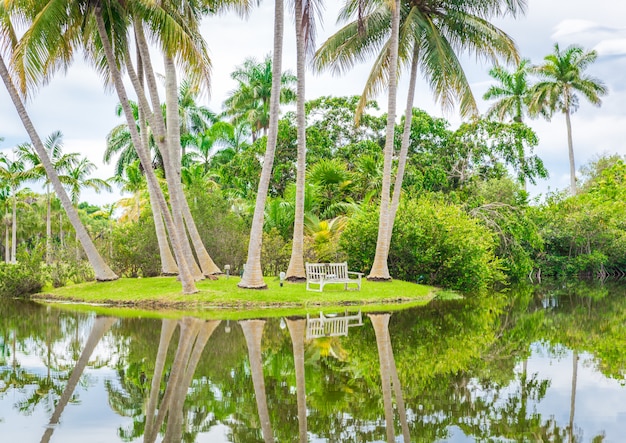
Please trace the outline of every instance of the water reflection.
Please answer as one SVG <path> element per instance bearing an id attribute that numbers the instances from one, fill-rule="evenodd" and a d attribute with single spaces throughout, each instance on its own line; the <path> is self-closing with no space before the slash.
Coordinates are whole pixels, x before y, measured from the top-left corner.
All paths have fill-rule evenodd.
<path id="1" fill-rule="evenodd" d="M 571 285 L 520 289 L 508 304 L 500 296 L 449 302 L 434 302 L 425 307 L 397 312 L 349 313 L 238 320 L 120 318 L 60 310 L 22 302 L 7 301 L 0 305 L 0 433 L 6 441 L 78 442 L 91 433 L 106 442 L 373 442 L 459 442 L 482 441 L 618 442 L 626 432 L 626 340 L 626 299 L 623 289 Z M 546 308 L 543 300 L 555 298 Z"/>

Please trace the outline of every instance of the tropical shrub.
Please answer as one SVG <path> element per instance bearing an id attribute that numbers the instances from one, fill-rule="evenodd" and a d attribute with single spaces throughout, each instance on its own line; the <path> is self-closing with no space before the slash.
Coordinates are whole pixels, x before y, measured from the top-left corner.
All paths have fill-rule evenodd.
<path id="1" fill-rule="evenodd" d="M 40 248 L 28 251 L 24 248 L 20 248 L 17 257 L 17 263 L 0 263 L 0 296 L 7 297 L 23 297 L 40 291 L 44 284 L 44 276 L 41 269 L 42 265 L 42 253 Z"/>
<path id="2" fill-rule="evenodd" d="M 150 277 L 159 275 L 161 271 L 161 264 L 157 239 L 152 214 L 148 211 L 143 212 L 138 222 L 124 223 L 117 224 L 112 232 L 111 267 L 116 273 L 127 277 Z"/>
<path id="3" fill-rule="evenodd" d="M 460 207 L 425 198 L 403 202 L 396 218 L 388 261 L 390 272 L 393 277 L 404 280 L 437 285 L 466 292 L 480 290 L 502 280 L 501 263 L 495 254 L 496 241 L 493 234 L 476 220 L 467 215 Z M 378 224 L 378 212 L 371 207 L 352 217 L 342 235 L 340 242 L 350 264 L 350 268 L 368 272 L 371 267 L 375 252 Z"/>

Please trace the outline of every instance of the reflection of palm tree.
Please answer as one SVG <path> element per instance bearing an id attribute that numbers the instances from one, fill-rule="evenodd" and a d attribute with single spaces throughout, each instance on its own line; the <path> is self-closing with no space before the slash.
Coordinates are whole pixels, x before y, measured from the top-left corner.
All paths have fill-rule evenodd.
<path id="1" fill-rule="evenodd" d="M 246 320 L 240 322 L 244 335 L 247 344 L 253 383 L 257 405 L 264 441 L 267 443 L 274 442 L 267 402 L 263 372 L 263 366 L 261 350 L 261 343 L 265 321 L 263 320 Z"/>
<path id="2" fill-rule="evenodd" d="M 378 349 L 383 396 L 386 424 L 387 440 L 390 443 L 395 441 L 392 397 L 391 386 L 393 381 L 393 388 L 396 398 L 396 402 L 402 428 L 404 443 L 410 443 L 410 436 L 403 397 L 392 348 L 388 326 L 391 314 L 373 314 L 369 316 L 375 331 L 377 345 Z"/>
<path id="3" fill-rule="evenodd" d="M 569 443 L 575 443 L 574 426 L 575 407 L 576 397 L 577 379 L 578 361 L 579 357 L 578 355 L 578 351 L 574 350 L 572 357 L 573 362 L 572 383 L 571 396 L 570 409 L 569 424 L 568 431 Z"/>
<path id="4" fill-rule="evenodd" d="M 96 317 L 95 321 L 88 339 L 67 383 L 66 387 L 61 397 L 49 422 L 49 424 L 40 442 L 44 443 L 49 441 L 55 428 L 65 407 L 69 401 L 80 379 L 95 348 L 105 334 L 117 319 L 111 317 Z"/>
<path id="5" fill-rule="evenodd" d="M 304 364 L 305 360 L 304 351 L 304 341 L 306 326 L 306 319 L 298 319 L 296 320 L 288 319 L 287 324 L 291 337 L 294 357 L 294 361 L 296 377 L 296 387 L 300 443 L 307 443 L 307 422 L 306 399 L 305 370 Z"/>

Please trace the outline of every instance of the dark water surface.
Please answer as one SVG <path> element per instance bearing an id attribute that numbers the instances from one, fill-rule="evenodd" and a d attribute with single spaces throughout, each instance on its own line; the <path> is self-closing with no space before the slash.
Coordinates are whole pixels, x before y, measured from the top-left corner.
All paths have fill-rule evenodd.
<path id="1" fill-rule="evenodd" d="M 235 313 L 204 313 L 222 320 L 119 317 L 82 310 L 60 309 L 23 301 L 0 300 L 0 443 L 60 442 L 356 442 L 626 442 L 626 292 L 623 286 L 572 284 L 519 289 L 508 295 L 434 302 L 422 308 L 367 314 L 351 307 L 348 312 L 311 312 L 310 317 L 266 318 L 234 321 Z"/>

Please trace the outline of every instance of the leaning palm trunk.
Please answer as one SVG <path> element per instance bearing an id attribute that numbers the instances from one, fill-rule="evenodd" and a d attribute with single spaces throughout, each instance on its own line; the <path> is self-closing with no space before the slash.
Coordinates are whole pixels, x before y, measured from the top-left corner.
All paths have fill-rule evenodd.
<path id="1" fill-rule="evenodd" d="M 161 273 L 164 275 L 174 275 L 178 274 L 178 267 L 170 248 L 167 238 L 167 234 L 164 223 L 162 212 L 158 203 L 158 198 L 157 194 L 160 190 L 156 190 L 152 181 L 147 180 L 147 186 L 149 197 L 152 207 L 152 211 L 159 250 L 161 262 Z M 148 132 L 146 122 L 140 109 L 139 114 L 140 134 L 141 142 L 145 150 L 149 150 Z"/>
<path id="2" fill-rule="evenodd" d="M 415 44 L 412 57 L 410 79 L 408 89 L 407 100 L 405 112 L 405 119 L 402 136 L 400 153 L 399 154 L 396 175 L 390 209 L 387 245 L 389 252 L 395 219 L 400 200 L 403 180 L 408 153 L 411 129 L 412 115 L 413 105 L 417 78 L 419 50 L 417 44 Z"/>
<path id="3" fill-rule="evenodd" d="M 391 353 L 391 348 L 388 329 L 390 314 L 374 314 L 369 316 L 375 331 L 377 345 L 379 357 L 380 372 L 384 407 L 386 426 L 387 443 L 393 443 L 395 440 L 393 411 L 391 385 L 391 374 L 389 357 Z"/>
<path id="4" fill-rule="evenodd" d="M 163 319 L 158 350 L 155 362 L 155 367 L 150 390 L 150 394 L 146 408 L 145 418 L 146 418 L 144 433 L 144 443 L 146 436 L 153 435 L 154 423 L 156 418 L 155 413 L 160 391 L 160 384 L 166 361 L 170 341 L 178 323 L 174 320 L 168 319 Z"/>
<path id="5" fill-rule="evenodd" d="M 287 325 L 291 336 L 296 378 L 296 387 L 299 429 L 299 439 L 300 443 L 305 443 L 308 441 L 307 434 L 307 421 L 306 398 L 305 373 L 305 368 L 304 341 L 306 325 L 306 319 L 301 319 L 293 320 L 287 319 Z"/>
<path id="6" fill-rule="evenodd" d="M 302 11 L 302 0 L 295 0 L 297 59 L 297 105 L 296 109 L 297 131 L 297 168 L 295 209 L 294 228 L 291 257 L 286 274 L 287 281 L 302 281 L 306 280 L 303 255 L 304 243 L 304 208 L 305 188 L 306 150 L 305 92 L 305 42 Z"/>
<path id="7" fill-rule="evenodd" d="M 256 400 L 263 437 L 265 443 L 273 443 L 274 441 L 266 395 L 263 373 L 263 367 L 261 349 L 261 345 L 263 330 L 265 324 L 265 320 L 246 320 L 240 322 L 245 338 L 249 356 L 251 372 Z"/>
<path id="8" fill-rule="evenodd" d="M 394 0 L 392 12 L 392 25 L 389 49 L 390 53 L 389 61 L 388 110 L 384 156 L 383 179 L 382 185 L 378 235 L 374 261 L 368 279 L 378 281 L 390 281 L 391 277 L 388 269 L 389 235 L 391 172 L 392 166 L 396 109 L 397 83 L 397 76 L 399 29 L 400 0 Z"/>
<path id="9" fill-rule="evenodd" d="M 256 200 L 255 209 L 251 228 L 246 266 L 239 287 L 253 289 L 264 289 L 268 287 L 263 279 L 261 260 L 262 239 L 265 205 L 271 178 L 277 140 L 282 61 L 283 23 L 284 19 L 283 0 L 275 0 L 274 46 L 272 72 L 272 86 L 270 102 L 270 118 L 266 149 L 262 169 Z"/>
<path id="10" fill-rule="evenodd" d="M 574 428 L 575 407 L 576 401 L 577 380 L 578 364 L 578 351 L 573 351 L 572 359 L 573 363 L 572 382 L 571 387 L 570 410 L 568 429 L 568 443 L 575 443 Z"/>
<path id="11" fill-rule="evenodd" d="M 96 7 L 96 21 L 99 35 L 102 42 L 107 61 L 115 87 L 127 121 L 132 141 L 145 172 L 147 181 L 152 181 L 152 186 L 156 191 L 158 202 L 167 226 L 178 265 L 180 277 L 184 293 L 196 293 L 197 289 L 181 247 L 181 242 L 177 234 L 172 217 L 164 197 L 158 185 L 157 179 L 152 167 L 149 154 L 143 145 L 135 124 L 133 115 L 122 79 L 115 60 L 102 15 L 101 7 Z M 137 91 L 141 89 L 137 78 L 129 61 L 127 69 Z M 147 110 L 144 102 L 144 112 Z"/>
<path id="12" fill-rule="evenodd" d="M 43 143 L 38 135 L 22 101 L 10 77 L 10 75 L 1 55 L 0 57 L 0 74 L 21 120 L 44 167 L 46 174 L 63 206 L 92 267 L 93 267 L 97 281 L 105 281 L 116 280 L 118 277 L 109 267 L 102 258 L 82 223 L 64 188 L 59 179 L 58 175 L 51 162 Z"/>
<path id="13" fill-rule="evenodd" d="M 71 398 L 95 348 L 105 334 L 115 322 L 117 318 L 107 317 L 96 317 L 95 321 L 84 348 L 73 370 L 61 397 L 57 404 L 44 434 L 41 439 L 41 443 L 45 443 L 49 442 L 64 409 Z"/>

